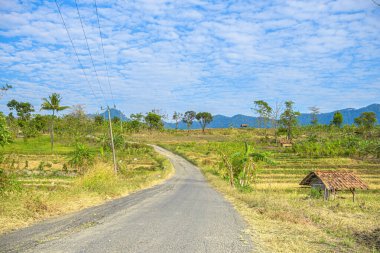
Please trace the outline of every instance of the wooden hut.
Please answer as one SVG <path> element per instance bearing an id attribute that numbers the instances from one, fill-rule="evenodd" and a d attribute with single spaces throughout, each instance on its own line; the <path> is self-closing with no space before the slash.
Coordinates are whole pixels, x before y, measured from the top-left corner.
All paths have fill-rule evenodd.
<path id="1" fill-rule="evenodd" d="M 319 189 L 323 191 L 325 200 L 329 199 L 330 193 L 335 195 L 337 191 L 346 190 L 350 190 L 353 196 L 353 201 L 355 201 L 355 189 L 363 189 L 368 190 L 368 185 L 362 181 L 359 177 L 352 172 L 346 171 L 314 171 L 307 175 L 300 183 L 300 185 L 306 185 L 315 188 Z"/>

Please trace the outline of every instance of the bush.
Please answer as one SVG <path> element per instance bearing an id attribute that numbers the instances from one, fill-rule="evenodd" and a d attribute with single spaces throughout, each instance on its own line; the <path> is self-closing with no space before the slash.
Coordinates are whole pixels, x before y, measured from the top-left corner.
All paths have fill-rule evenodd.
<path id="1" fill-rule="evenodd" d="M 83 173 L 86 167 L 92 165 L 94 160 L 94 156 L 91 153 L 88 147 L 81 143 L 77 143 L 74 151 L 69 154 L 69 162 L 68 162 L 72 167 L 76 168 L 79 172 Z"/>
<path id="2" fill-rule="evenodd" d="M 310 193 L 310 197 L 316 199 L 320 199 L 322 196 L 322 190 L 319 188 L 311 188 Z"/>
<path id="3" fill-rule="evenodd" d="M 5 174 L 5 173 L 1 168 L 0 170 L 0 195 L 6 192 L 13 191 L 17 191 L 21 190 L 21 184 L 15 180 L 11 177 Z"/>

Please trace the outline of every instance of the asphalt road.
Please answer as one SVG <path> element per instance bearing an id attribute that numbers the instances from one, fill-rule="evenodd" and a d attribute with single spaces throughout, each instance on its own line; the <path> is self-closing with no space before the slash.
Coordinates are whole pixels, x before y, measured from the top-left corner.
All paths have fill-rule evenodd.
<path id="1" fill-rule="evenodd" d="M 138 192 L 122 198 L 63 217 L 46 221 L 25 229 L 19 230 L 12 233 L 0 236 L 0 252 L 145 252 L 161 252 L 165 253 L 174 252 L 252 252 L 253 248 L 249 235 L 244 233 L 245 223 L 229 203 L 217 192 L 208 185 L 199 169 L 184 159 L 162 148 L 154 147 L 157 151 L 168 157 L 174 165 L 176 172 L 174 176 L 163 184 Z"/>

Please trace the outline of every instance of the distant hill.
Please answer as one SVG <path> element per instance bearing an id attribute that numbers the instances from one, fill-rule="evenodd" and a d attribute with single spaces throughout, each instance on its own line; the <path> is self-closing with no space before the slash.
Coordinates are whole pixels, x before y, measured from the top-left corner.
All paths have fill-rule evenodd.
<path id="1" fill-rule="evenodd" d="M 380 120 L 380 104 L 371 104 L 371 105 L 361 108 L 358 109 L 350 108 L 339 110 L 328 113 L 322 113 L 318 115 L 318 122 L 321 124 L 329 124 L 331 121 L 335 112 L 339 111 L 342 113 L 343 117 L 343 123 L 349 125 L 354 124 L 354 119 L 364 112 L 375 112 L 377 117 L 377 121 L 379 124 Z M 301 114 L 301 115 L 298 119 L 300 124 L 302 125 L 306 125 L 310 124 L 311 118 L 311 114 Z"/>
<path id="2" fill-rule="evenodd" d="M 220 115 L 215 115 L 213 121 L 206 127 L 211 128 L 219 128 L 238 127 L 242 124 L 247 124 L 251 127 L 257 127 L 258 117 L 254 117 L 239 114 L 231 117 Z M 343 116 L 343 123 L 349 125 L 354 123 L 354 118 L 358 117 L 363 112 L 374 112 L 376 113 L 378 124 L 380 121 L 380 104 L 374 104 L 357 109 L 350 108 L 339 110 Z M 326 113 L 322 113 L 318 115 L 318 120 L 319 124 L 330 124 L 334 114 L 336 111 Z M 299 125 L 309 125 L 311 120 L 311 114 L 307 113 L 303 113 L 298 117 Z M 165 128 L 175 128 L 175 124 L 165 122 Z M 194 122 L 191 129 L 199 129 L 200 127 L 199 122 Z M 186 124 L 182 122 L 179 125 L 179 129 L 186 129 Z"/>
<path id="3" fill-rule="evenodd" d="M 258 117 L 253 117 L 239 114 L 234 116 L 230 117 L 222 115 L 215 115 L 213 121 L 206 127 L 211 128 L 227 128 L 232 127 L 236 128 L 241 126 L 241 124 L 248 124 L 249 127 L 258 127 Z M 350 108 L 339 110 L 343 116 L 343 123 L 349 125 L 354 123 L 354 118 L 358 117 L 363 112 L 375 112 L 376 114 L 378 123 L 380 123 L 380 104 L 374 104 L 358 109 Z M 328 124 L 332 121 L 333 116 L 336 111 L 326 113 L 322 113 L 318 115 L 318 120 L 319 124 Z M 311 120 L 311 114 L 307 113 L 303 113 L 298 117 L 299 125 L 309 125 Z M 125 121 L 129 121 L 129 119 L 119 110 L 112 108 L 110 110 L 111 118 L 118 117 Z M 165 128 L 174 129 L 175 127 L 175 123 L 164 122 Z M 198 122 L 196 120 L 193 124 L 191 129 L 199 129 L 201 128 Z M 180 121 L 179 125 L 179 129 L 187 129 L 186 124 Z M 108 115 L 107 110 L 99 114 L 108 120 Z M 95 117 L 96 114 L 89 114 L 88 117 Z"/>
<path id="4" fill-rule="evenodd" d="M 110 110 L 111 119 L 115 118 L 113 117 L 117 117 L 119 118 L 123 121 L 129 121 L 129 119 L 119 110 L 112 108 Z M 108 113 L 109 112 L 105 111 L 99 114 L 99 115 L 104 117 L 104 118 L 108 120 Z M 88 114 L 88 116 L 92 118 L 96 116 L 98 114 Z"/>

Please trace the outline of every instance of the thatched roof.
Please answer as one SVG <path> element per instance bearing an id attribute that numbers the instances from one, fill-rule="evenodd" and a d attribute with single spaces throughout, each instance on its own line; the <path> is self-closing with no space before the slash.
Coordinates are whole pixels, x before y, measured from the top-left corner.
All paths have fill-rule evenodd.
<path id="1" fill-rule="evenodd" d="M 362 181 L 359 177 L 352 172 L 346 171 L 314 171 L 308 175 L 301 181 L 300 185 L 310 185 L 311 181 L 316 177 L 320 179 L 326 187 L 327 189 L 332 190 L 332 189 L 337 190 L 361 189 L 368 189 L 368 185 Z"/>

